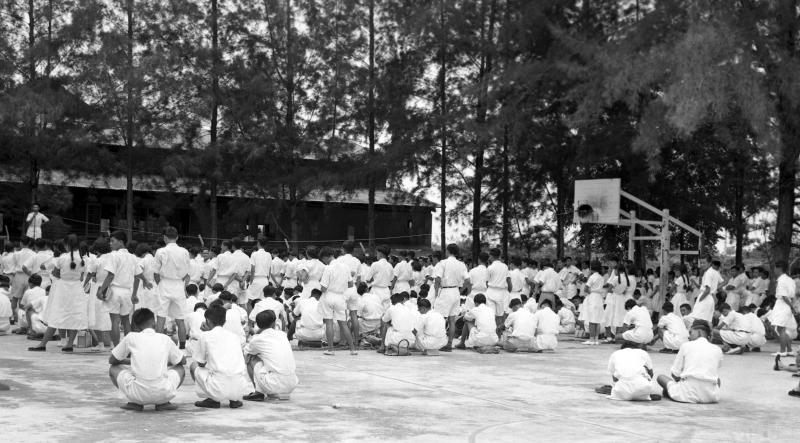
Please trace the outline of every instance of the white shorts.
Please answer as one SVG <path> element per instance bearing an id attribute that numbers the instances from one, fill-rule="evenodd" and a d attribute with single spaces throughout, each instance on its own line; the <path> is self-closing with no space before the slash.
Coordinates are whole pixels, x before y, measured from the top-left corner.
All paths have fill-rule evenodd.
<path id="1" fill-rule="evenodd" d="M 155 404 L 163 404 L 168 402 L 175 397 L 178 388 L 181 382 L 180 375 L 174 370 L 167 370 L 167 376 L 159 380 L 138 380 L 131 369 L 123 369 L 117 377 L 117 382 L 119 390 L 130 402 L 142 405 Z"/>
<path id="2" fill-rule="evenodd" d="M 524 337 L 508 337 L 504 343 L 504 348 L 511 350 L 518 349 L 525 350 L 529 350 L 534 348 L 534 340 L 530 338 Z"/>
<path id="3" fill-rule="evenodd" d="M 411 289 L 411 287 L 408 281 L 401 281 L 397 280 L 391 293 L 396 294 L 406 292 L 410 293 Z"/>
<path id="4" fill-rule="evenodd" d="M 650 401 L 650 394 L 652 390 L 651 381 L 642 376 L 625 379 L 621 379 L 614 383 L 609 398 L 613 400 L 634 401 Z"/>
<path id="5" fill-rule="evenodd" d="M 627 341 L 642 344 L 647 344 L 653 340 L 653 332 L 651 329 L 644 327 L 639 327 L 623 332 L 622 338 Z"/>
<path id="6" fill-rule="evenodd" d="M 788 305 L 781 301 L 780 302 L 776 302 L 773 309 L 769 314 L 768 318 L 773 326 L 779 327 L 790 327 L 795 324 L 791 309 Z"/>
<path id="7" fill-rule="evenodd" d="M 250 391 L 249 382 L 245 374 L 240 374 L 229 376 L 219 373 L 215 373 L 204 367 L 197 367 L 194 373 L 196 388 L 196 393 L 202 398 L 210 398 L 215 401 L 220 402 L 241 400 L 244 395 Z"/>
<path id="8" fill-rule="evenodd" d="M 444 288 L 440 290 L 438 297 L 435 300 L 433 308 L 443 316 L 446 318 L 454 316 L 458 314 L 460 305 L 460 296 L 458 288 Z"/>
<path id="9" fill-rule="evenodd" d="M 319 304 L 319 311 L 323 318 L 324 319 L 332 319 L 336 321 L 346 321 L 347 318 L 346 313 L 346 302 L 343 294 L 333 293 L 328 291 L 323 296 Z"/>
<path id="10" fill-rule="evenodd" d="M 369 319 L 359 318 L 359 324 L 360 334 L 364 334 L 369 333 L 375 331 L 379 332 L 381 323 L 381 319 Z"/>
<path id="11" fill-rule="evenodd" d="M 680 347 L 682 345 L 688 341 L 688 336 L 684 335 L 679 335 L 671 332 L 665 329 L 662 334 L 662 340 L 665 348 L 672 350 L 678 350 Z"/>
<path id="12" fill-rule="evenodd" d="M 379 297 L 383 306 L 384 311 L 388 309 L 391 305 L 390 297 L 391 299 L 391 293 L 388 287 L 377 287 L 373 286 L 371 289 L 371 292 Z"/>
<path id="13" fill-rule="evenodd" d="M 741 331 L 721 330 L 719 332 L 722 340 L 726 343 L 730 345 L 739 346 L 744 346 L 749 343 L 750 335 L 749 333 Z"/>
<path id="14" fill-rule="evenodd" d="M 482 332 L 477 330 L 477 328 L 472 328 L 468 337 L 465 343 L 465 347 L 476 347 L 493 346 L 498 343 L 498 338 L 494 331 L 490 331 L 487 333 Z"/>
<path id="15" fill-rule="evenodd" d="M 121 316 L 131 315 L 133 308 L 133 304 L 131 299 L 132 293 L 131 289 L 113 286 L 110 286 L 107 291 L 107 296 L 104 302 L 104 306 L 110 314 L 123 315 Z"/>
<path id="16" fill-rule="evenodd" d="M 486 305 L 494 310 L 496 316 L 503 316 L 508 305 L 510 295 L 508 291 L 497 288 L 488 287 L 486 291 Z"/>
<path id="17" fill-rule="evenodd" d="M 324 339 L 326 331 L 324 327 L 316 329 L 308 329 L 300 327 L 295 331 L 294 337 L 299 341 L 307 341 L 311 342 L 316 341 L 321 341 Z"/>
<path id="18" fill-rule="evenodd" d="M 719 386 L 716 382 L 704 381 L 689 378 L 684 379 L 679 382 L 672 381 L 667 384 L 667 391 L 671 399 L 678 402 L 689 403 L 718 403 L 720 398 Z"/>
<path id="19" fill-rule="evenodd" d="M 751 347 L 760 347 L 766 344 L 766 338 L 764 334 L 750 333 L 748 339 L 747 345 Z"/>
<path id="20" fill-rule="evenodd" d="M 171 279 L 162 279 L 159 284 L 157 294 L 159 305 L 157 315 L 161 317 L 168 317 L 176 320 L 180 320 L 184 319 L 186 311 L 186 301 L 185 288 L 183 280 Z"/>
<path id="21" fill-rule="evenodd" d="M 408 347 L 411 348 L 414 344 L 416 340 L 414 335 L 412 331 L 401 332 L 396 330 L 391 326 L 386 329 L 384 344 L 387 346 L 395 346 L 399 345 L 401 341 L 406 340 L 408 343 Z"/>
<path id="22" fill-rule="evenodd" d="M 443 347 L 447 344 L 448 339 L 446 335 L 441 337 L 426 336 L 422 336 L 418 335 L 415 342 L 413 344 L 415 348 L 421 351 L 432 349 L 437 350 Z"/>
<path id="23" fill-rule="evenodd" d="M 535 344 L 537 349 L 544 350 L 555 350 L 558 342 L 556 334 L 537 334 L 535 337 Z"/>
<path id="24" fill-rule="evenodd" d="M 266 370 L 262 362 L 259 362 L 254 365 L 253 378 L 256 391 L 266 395 L 287 395 L 294 391 L 299 382 L 295 373 L 284 375 Z"/>
<path id="25" fill-rule="evenodd" d="M 254 276 L 253 280 L 248 288 L 247 292 L 247 296 L 249 300 L 259 300 L 263 299 L 263 288 L 269 285 L 269 277 L 263 276 Z"/>

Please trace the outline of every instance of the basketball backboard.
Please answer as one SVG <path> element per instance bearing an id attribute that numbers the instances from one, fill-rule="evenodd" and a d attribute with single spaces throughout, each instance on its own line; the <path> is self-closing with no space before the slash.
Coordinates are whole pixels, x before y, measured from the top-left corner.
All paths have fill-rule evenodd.
<path id="1" fill-rule="evenodd" d="M 609 179 L 575 180 L 574 207 L 574 223 L 619 224 L 620 220 L 621 178 Z"/>

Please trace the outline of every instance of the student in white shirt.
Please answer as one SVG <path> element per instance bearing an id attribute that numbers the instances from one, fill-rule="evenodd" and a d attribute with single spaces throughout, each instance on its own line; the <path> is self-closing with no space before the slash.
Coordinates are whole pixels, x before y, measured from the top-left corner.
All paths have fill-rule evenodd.
<path id="1" fill-rule="evenodd" d="M 504 315 L 507 310 L 510 299 L 517 298 L 522 299 L 524 288 L 526 283 L 524 274 L 521 268 L 522 266 L 522 259 L 518 256 L 512 256 L 510 260 L 509 278 L 510 284 L 509 294 L 504 304 Z"/>
<path id="2" fill-rule="evenodd" d="M 41 238 L 34 241 L 36 252 L 22 264 L 22 270 L 29 276 L 35 274 L 42 276 L 42 286 L 46 291 L 51 287 L 52 283 L 51 275 L 54 267 L 56 258 L 53 251 L 49 248 L 49 241 Z"/>
<path id="3" fill-rule="evenodd" d="M 471 292 L 467 295 L 467 302 L 471 305 L 473 297 L 479 293 L 483 293 L 486 294 L 488 290 L 488 270 L 487 266 L 489 262 L 489 254 L 485 252 L 481 252 L 478 258 L 479 264 L 469 271 L 469 277 L 471 284 Z M 469 306 L 470 308 L 474 306 Z"/>
<path id="4" fill-rule="evenodd" d="M 544 299 L 549 299 L 551 303 L 551 306 L 555 304 L 555 293 L 561 286 L 561 279 L 558 274 L 553 268 L 552 263 L 549 259 L 544 259 L 541 264 L 542 266 L 542 271 L 538 273 L 535 279 L 540 295 L 538 302 L 541 303 Z"/>
<path id="5" fill-rule="evenodd" d="M 657 325 L 659 334 L 655 336 L 651 344 L 661 337 L 664 347 L 658 352 L 662 353 L 677 353 L 679 348 L 688 341 L 689 333 L 684 321 L 674 313 L 674 305 L 670 302 L 665 302 L 662 308 L 662 314 Z"/>
<path id="6" fill-rule="evenodd" d="M 728 283 L 725 288 L 727 294 L 725 302 L 730 306 L 732 311 L 737 312 L 741 304 L 745 301 L 746 295 L 746 291 L 748 280 L 744 267 L 740 265 L 734 265 L 731 269 L 731 274 L 735 276 Z"/>
<path id="7" fill-rule="evenodd" d="M 608 371 L 612 377 L 612 388 L 608 398 L 613 400 L 634 401 L 649 401 L 659 397 L 651 398 L 653 370 L 652 360 L 646 351 L 637 348 L 636 344 L 625 342 L 620 350 L 615 351 L 609 358 Z"/>
<path id="8" fill-rule="evenodd" d="M 390 298 L 391 292 L 389 288 L 392 282 L 394 270 L 392 266 L 387 260 L 391 250 L 387 246 L 379 245 L 376 249 L 377 259 L 370 267 L 369 279 L 371 282 L 371 292 L 379 296 L 386 310 L 390 305 Z"/>
<path id="9" fill-rule="evenodd" d="M 300 342 L 320 342 L 324 339 L 326 330 L 322 316 L 319 310 L 319 301 L 322 294 L 321 290 L 317 289 L 312 289 L 310 298 L 302 299 L 298 299 L 293 311 L 294 316 L 297 318 L 296 323 L 296 328 L 293 336 Z"/>
<path id="10" fill-rule="evenodd" d="M 40 212 L 39 213 L 40 208 L 38 204 L 33 204 L 31 212 L 27 214 L 26 221 L 28 224 L 26 232 L 26 236 L 34 240 L 42 238 L 42 228 L 45 223 L 49 222 L 49 218 Z"/>
<path id="11" fill-rule="evenodd" d="M 750 306 L 743 306 L 742 311 L 745 319 L 746 329 L 749 334 L 747 349 L 753 352 L 760 352 L 760 347 L 766 343 L 766 333 L 764 324 L 760 318 L 759 319 L 755 312 L 755 305 Z"/>
<path id="12" fill-rule="evenodd" d="M 296 366 L 290 343 L 285 333 L 275 328 L 276 317 L 272 311 L 268 310 L 260 313 L 256 316 L 256 324 L 260 330 L 244 348 L 244 352 L 247 357 L 247 365 L 248 373 L 255 387 L 255 391 L 245 396 L 245 400 L 253 401 L 272 400 L 276 399 L 287 400 L 299 382 L 295 372 Z"/>
<path id="13" fill-rule="evenodd" d="M 482 294 L 477 294 L 474 299 L 475 307 L 466 313 L 464 317 L 465 321 L 464 327 L 467 337 L 465 341 L 462 335 L 462 343 L 456 346 L 457 349 L 476 348 L 480 348 L 494 346 L 498 343 L 498 337 L 496 331 L 496 326 L 493 309 L 486 306 L 486 297 Z"/>
<path id="14" fill-rule="evenodd" d="M 230 286 L 226 286 L 230 292 L 234 293 L 237 297 L 237 304 L 243 307 L 247 306 L 248 300 L 248 294 L 245 287 L 250 277 L 251 263 L 250 258 L 242 249 L 242 240 L 237 237 L 231 240 L 232 252 L 230 257 L 233 263 L 234 273 L 229 283 L 237 282 Z"/>
<path id="15" fill-rule="evenodd" d="M 508 266 L 501 261 L 501 252 L 499 248 L 492 248 L 489 252 L 489 265 L 486 269 L 487 288 L 485 294 L 488 307 L 494 310 L 495 314 L 495 320 L 498 327 L 503 324 L 503 319 L 510 296 L 509 295 L 513 288 L 510 273 Z M 470 303 L 468 303 L 468 308 L 471 308 Z"/>
<path id="16" fill-rule="evenodd" d="M 373 336 L 380 335 L 381 325 L 381 319 L 385 310 L 381 299 L 378 295 L 368 291 L 365 283 L 361 283 L 357 289 L 360 296 L 358 312 L 358 317 L 359 329 L 361 336 L 369 335 Z"/>
<path id="17" fill-rule="evenodd" d="M 152 311 L 145 309 L 137 309 L 132 316 L 134 332 L 127 334 L 117 346 L 113 349 L 109 358 L 109 375 L 113 383 L 129 402 L 121 408 L 128 410 L 143 411 L 144 405 L 155 404 L 156 411 L 173 410 L 178 408 L 169 401 L 174 398 L 185 376 L 184 368 L 185 358 L 183 354 L 167 335 L 155 333 L 155 317 Z"/>
<path id="18" fill-rule="evenodd" d="M 794 281 L 786 273 L 787 269 L 787 265 L 785 261 L 777 261 L 775 265 L 776 274 L 779 276 L 776 281 L 775 294 L 776 300 L 773 309 L 769 312 L 768 317 L 771 325 L 775 327 L 780 345 L 780 350 L 776 355 L 781 357 L 786 356 L 792 353 L 791 343 L 793 339 L 787 329 L 793 325 L 796 330 L 797 324 L 794 318 L 795 312 L 793 302 L 796 295 L 796 286 Z"/>
<path id="19" fill-rule="evenodd" d="M 625 303 L 625 309 L 627 313 L 624 320 L 624 325 L 625 331 L 622 335 L 622 339 L 626 341 L 631 342 L 643 347 L 650 343 L 653 339 L 653 326 L 649 311 L 644 306 L 637 306 L 636 300 L 627 300 Z"/>
<path id="20" fill-rule="evenodd" d="M 559 332 L 559 317 L 551 308 L 551 301 L 545 298 L 540 304 L 538 309 L 534 316 L 536 320 L 536 333 L 534 343 L 537 350 L 555 350 L 557 347 L 557 336 Z"/>
<path id="21" fill-rule="evenodd" d="M 23 236 L 20 240 L 20 248 L 13 253 L 13 269 L 5 271 L 13 274 L 10 290 L 11 296 L 11 302 L 14 322 L 17 318 L 17 306 L 25 291 L 28 287 L 28 276 L 23 270 L 23 264 L 36 254 L 31 248 L 32 241 L 29 237 Z"/>
<path id="22" fill-rule="evenodd" d="M 204 314 L 208 307 L 204 302 L 198 302 L 193 307 L 193 312 L 192 312 L 186 316 L 185 322 L 187 330 L 187 334 L 186 353 L 190 356 L 196 352 L 200 336 L 202 332 L 202 326 L 205 321 Z"/>
<path id="23" fill-rule="evenodd" d="M 659 375 L 657 379 L 658 384 L 664 389 L 664 394 L 674 401 L 686 403 L 718 403 L 720 398 L 720 388 L 719 369 L 721 365 L 723 354 L 720 348 L 708 342 L 711 329 L 709 322 L 702 320 L 694 320 L 690 332 L 690 341 L 681 346 L 671 369 L 671 376 Z"/>
<path id="24" fill-rule="evenodd" d="M 391 297 L 392 306 L 384 313 L 382 319 L 383 325 L 383 344 L 377 351 L 381 353 L 394 350 L 400 352 L 401 348 L 410 348 L 415 341 L 415 337 L 413 333 L 415 322 L 414 316 L 403 303 L 404 301 L 404 295 L 395 293 Z"/>
<path id="25" fill-rule="evenodd" d="M 222 327 L 226 324 L 226 311 L 223 307 L 212 305 L 204 314 L 206 320 L 203 327 L 203 332 L 200 336 L 196 352 L 193 356 L 194 361 L 190 367 L 190 372 L 196 384 L 196 393 L 205 400 L 196 402 L 195 406 L 205 408 L 220 408 L 221 402 L 228 401 L 231 409 L 242 407 L 241 398 L 250 390 L 246 366 L 239 339 L 236 335 Z"/>
<path id="26" fill-rule="evenodd" d="M 323 247 L 320 252 L 320 259 L 326 266 L 320 281 L 322 296 L 319 306 L 326 328 L 326 336 L 328 343 L 328 349 L 323 354 L 328 355 L 334 355 L 334 331 L 335 323 L 338 324 L 341 335 L 348 343 L 351 355 L 358 355 L 350 330 L 347 326 L 347 305 L 344 294 L 348 287 L 352 286 L 351 271 L 347 266 L 340 262 L 334 261 L 333 250 L 328 247 Z"/>
<path id="27" fill-rule="evenodd" d="M 409 292 L 414 282 L 412 277 L 413 271 L 411 264 L 405 260 L 408 253 L 402 252 L 401 254 L 401 258 L 393 269 L 392 292 L 395 293 Z"/>
<path id="28" fill-rule="evenodd" d="M 531 351 L 534 347 L 533 341 L 536 333 L 536 319 L 533 314 L 527 309 L 522 308 L 522 304 L 519 298 L 515 298 L 510 301 L 509 306 L 512 312 L 507 317 L 504 324 L 505 328 L 505 338 L 503 342 L 503 349 L 509 352 L 524 351 Z"/>
<path id="29" fill-rule="evenodd" d="M 255 304 L 248 317 L 251 328 L 257 323 L 255 321 L 258 314 L 266 310 L 272 311 L 276 317 L 277 321 L 273 322 L 275 327 L 280 330 L 285 330 L 288 324 L 285 308 L 283 303 L 279 301 L 276 292 L 276 288 L 271 286 L 267 286 L 262 289 L 263 296 L 262 300 Z"/>
<path id="30" fill-rule="evenodd" d="M 697 298 L 691 314 L 689 315 L 694 319 L 704 320 L 710 323 L 713 317 L 714 310 L 716 303 L 716 295 L 719 285 L 723 283 L 722 277 L 718 271 L 722 264 L 717 260 L 713 260 L 703 275 L 700 294 Z M 706 263 L 709 261 L 706 259 Z"/>
<path id="31" fill-rule="evenodd" d="M 111 322 L 111 338 L 114 345 L 120 343 L 120 324 L 126 335 L 130 330 L 130 315 L 134 304 L 138 302 L 134 295 L 134 285 L 138 285 L 142 275 L 142 270 L 137 258 L 126 250 L 127 234 L 123 231 L 116 231 L 111 234 L 109 243 L 113 252 L 108 255 L 104 269 L 107 273 L 106 277 L 97 289 L 97 297 L 104 301 L 104 307 L 108 309 Z M 145 288 L 149 284 L 144 280 Z"/>
<path id="32" fill-rule="evenodd" d="M 557 314 L 559 317 L 559 334 L 571 334 L 575 333 L 576 327 L 576 319 L 573 310 L 564 305 L 562 301 L 559 299 L 556 306 L 558 311 Z"/>
<path id="33" fill-rule="evenodd" d="M 447 338 L 445 320 L 441 314 L 432 309 L 430 301 L 424 298 L 418 298 L 417 303 L 419 314 L 414 332 L 416 339 L 414 345 L 416 349 L 422 351 L 423 355 L 427 355 L 431 351 L 437 351 L 447 343 Z"/>
<path id="34" fill-rule="evenodd" d="M 273 259 L 271 254 L 266 251 L 267 239 L 262 236 L 257 240 L 258 249 L 252 252 L 249 259 L 251 265 L 249 274 L 250 278 L 249 285 L 247 290 L 248 306 L 250 310 L 259 300 L 263 299 L 263 289 L 270 283 L 272 263 Z"/>
<path id="35" fill-rule="evenodd" d="M 452 342 L 456 327 L 456 321 L 460 308 L 460 288 L 469 285 L 469 277 L 466 265 L 455 257 L 459 256 L 460 248 L 455 244 L 449 244 L 447 248 L 448 258 L 438 263 L 434 270 L 434 282 L 435 294 L 434 309 L 448 319 L 449 326 L 448 335 L 448 344 L 440 350 L 448 352 L 452 350 Z"/>
<path id="36" fill-rule="evenodd" d="M 722 303 L 719 308 L 721 314 L 719 318 L 719 328 L 712 331 L 712 336 L 715 343 L 723 343 L 723 351 L 728 355 L 740 354 L 744 352 L 742 348 L 749 342 L 750 335 L 747 322 L 742 314 L 733 310 L 727 303 Z"/>
<path id="37" fill-rule="evenodd" d="M 769 275 L 769 271 L 759 268 L 753 271 L 758 273 L 747 292 L 747 295 L 744 304 L 748 306 L 752 304 L 759 306 L 761 305 L 765 297 L 770 284 Z"/>
<path id="38" fill-rule="evenodd" d="M 13 311 L 10 300 L 8 295 L 10 283 L 5 275 L 0 276 L 0 335 L 5 335 L 11 332 L 11 320 L 13 316 Z"/>
<path id="39" fill-rule="evenodd" d="M 188 283 L 191 264 L 191 260 L 188 250 L 177 245 L 178 233 L 174 227 L 167 227 L 164 232 L 164 238 L 165 246 L 157 250 L 153 260 L 154 268 L 153 278 L 158 287 L 157 296 L 159 306 L 157 324 L 157 330 L 162 332 L 167 317 L 172 318 L 177 325 L 180 348 L 184 349 L 186 338 L 186 329 L 184 321 L 186 310 L 186 293 L 185 288 Z"/>
<path id="40" fill-rule="evenodd" d="M 42 279 L 40 275 L 34 274 L 29 277 L 29 289 L 25 291 L 19 305 L 20 309 L 20 325 L 27 333 L 28 337 L 33 337 L 45 333 L 47 328 L 43 321 L 44 308 L 47 302 L 47 293 L 41 286 Z M 26 322 L 22 325 L 23 320 Z"/>

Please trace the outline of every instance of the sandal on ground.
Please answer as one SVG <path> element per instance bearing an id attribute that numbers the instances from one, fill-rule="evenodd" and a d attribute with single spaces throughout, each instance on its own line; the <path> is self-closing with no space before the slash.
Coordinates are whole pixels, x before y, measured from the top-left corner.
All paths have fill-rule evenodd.
<path id="1" fill-rule="evenodd" d="M 263 401 L 265 398 L 264 394 L 259 392 L 254 392 L 244 396 L 243 399 L 249 401 Z"/>
<path id="2" fill-rule="evenodd" d="M 788 395 L 794 397 L 799 397 L 800 399 L 800 391 L 796 390 L 790 390 L 789 392 L 788 390 Z"/>
<path id="3" fill-rule="evenodd" d="M 177 410 L 178 406 L 169 402 L 166 403 L 157 405 L 156 404 L 155 409 L 157 411 L 168 411 Z"/>
<path id="4" fill-rule="evenodd" d="M 61 350 L 62 353 L 72 353 L 73 351 L 73 347 L 63 347 Z"/>
<path id="5" fill-rule="evenodd" d="M 194 403 L 196 407 L 207 408 L 217 409 L 220 408 L 220 402 L 215 401 L 212 399 L 208 398 L 201 401 L 198 401 Z"/>
<path id="6" fill-rule="evenodd" d="M 29 346 L 28 351 L 37 352 L 45 352 L 46 350 L 46 346 L 38 346 L 34 347 L 30 347 Z"/>
<path id="7" fill-rule="evenodd" d="M 243 405 L 242 401 L 235 400 L 229 402 L 229 408 L 231 409 L 235 409 L 243 407 Z"/>

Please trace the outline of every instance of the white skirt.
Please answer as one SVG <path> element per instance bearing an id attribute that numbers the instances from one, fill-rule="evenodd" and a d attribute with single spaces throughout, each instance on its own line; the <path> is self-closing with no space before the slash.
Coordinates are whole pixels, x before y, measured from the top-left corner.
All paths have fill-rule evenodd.
<path id="1" fill-rule="evenodd" d="M 82 283 L 78 281 L 56 279 L 54 280 L 48 300 L 45 316 L 45 322 L 49 327 L 61 329 L 74 330 L 83 330 L 88 328 L 88 319 L 86 295 L 84 291 Z"/>
<path id="2" fill-rule="evenodd" d="M 581 315 L 586 322 L 599 324 L 603 323 L 604 318 L 603 295 L 596 292 L 590 293 L 581 307 Z"/>

